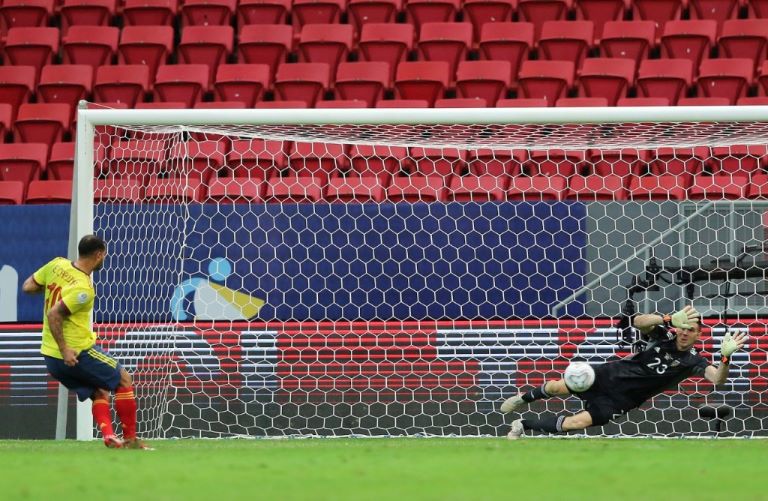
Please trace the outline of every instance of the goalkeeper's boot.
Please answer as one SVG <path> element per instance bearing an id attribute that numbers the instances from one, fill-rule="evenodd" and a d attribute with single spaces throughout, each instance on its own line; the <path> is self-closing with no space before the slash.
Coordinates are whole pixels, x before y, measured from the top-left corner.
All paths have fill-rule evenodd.
<path id="1" fill-rule="evenodd" d="M 124 442 L 115 435 L 113 434 L 111 435 L 107 435 L 103 437 L 104 443 L 107 448 L 124 448 Z"/>
<path id="2" fill-rule="evenodd" d="M 147 444 L 141 440 L 137 438 L 133 438 L 131 439 L 125 439 L 124 443 L 123 448 L 128 449 L 136 449 L 147 450 L 151 451 L 156 449 L 151 447 Z"/>
<path id="3" fill-rule="evenodd" d="M 516 440 L 524 437 L 524 428 L 521 418 L 512 422 L 510 430 L 507 435 L 507 438 L 511 440 Z"/>
<path id="4" fill-rule="evenodd" d="M 516 395 L 505 400 L 502 404 L 500 409 L 502 413 L 509 413 L 523 408 L 527 403 L 523 400 L 522 395 L 524 394 L 520 393 Z"/>

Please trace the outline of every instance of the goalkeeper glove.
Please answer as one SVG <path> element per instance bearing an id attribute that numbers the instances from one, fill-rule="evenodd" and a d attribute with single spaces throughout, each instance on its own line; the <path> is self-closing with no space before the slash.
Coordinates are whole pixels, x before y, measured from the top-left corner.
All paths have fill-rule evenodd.
<path id="1" fill-rule="evenodd" d="M 693 327 L 693 324 L 699 322 L 700 314 L 691 306 L 686 306 L 685 308 L 671 315 L 671 323 L 674 327 L 679 328 L 689 329 Z"/>
<path id="2" fill-rule="evenodd" d="M 721 346 L 721 359 L 723 363 L 727 364 L 730 362 L 730 358 L 733 353 L 739 350 L 739 347 L 737 343 L 733 338 L 729 331 L 724 337 Z"/>

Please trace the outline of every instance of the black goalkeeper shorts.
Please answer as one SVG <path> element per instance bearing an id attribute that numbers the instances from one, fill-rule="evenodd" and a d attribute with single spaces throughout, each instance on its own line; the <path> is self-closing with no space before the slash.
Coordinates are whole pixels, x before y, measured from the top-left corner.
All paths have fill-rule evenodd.
<path id="1" fill-rule="evenodd" d="M 592 418 L 592 426 L 601 426 L 606 424 L 612 420 L 618 419 L 636 406 L 630 403 L 623 401 L 615 396 L 608 388 L 604 387 L 601 383 L 600 371 L 598 369 L 595 382 L 589 390 L 581 393 L 572 393 L 577 397 L 584 401 L 585 410 L 589 412 Z"/>

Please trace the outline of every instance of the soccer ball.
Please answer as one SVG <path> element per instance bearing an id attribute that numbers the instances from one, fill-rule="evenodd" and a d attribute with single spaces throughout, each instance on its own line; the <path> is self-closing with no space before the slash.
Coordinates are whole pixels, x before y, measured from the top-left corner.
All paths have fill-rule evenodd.
<path id="1" fill-rule="evenodd" d="M 565 384 L 571 392 L 580 393 L 589 389 L 593 384 L 595 380 L 595 373 L 593 368 L 586 362 L 571 362 L 565 370 L 564 378 Z"/>

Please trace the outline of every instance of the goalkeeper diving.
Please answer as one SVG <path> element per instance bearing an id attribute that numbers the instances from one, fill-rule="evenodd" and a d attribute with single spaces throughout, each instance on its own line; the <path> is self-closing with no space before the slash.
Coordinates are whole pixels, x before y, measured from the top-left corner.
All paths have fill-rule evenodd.
<path id="1" fill-rule="evenodd" d="M 537 418 L 518 419 L 513 422 L 507 438 L 517 439 L 523 436 L 526 429 L 551 433 L 560 433 L 603 425 L 642 405 L 645 401 L 693 376 L 702 376 L 714 384 L 723 384 L 727 379 L 732 354 L 744 347 L 748 337 L 745 333 L 726 334 L 721 344 L 719 365 L 712 365 L 693 348 L 701 333 L 700 314 L 691 306 L 687 306 L 672 315 L 644 314 L 636 316 L 633 323 L 649 341 L 644 350 L 629 357 L 593 366 L 595 374 L 594 384 L 586 391 L 573 394 L 584 401 L 584 410 L 574 415 L 545 414 Z M 566 397 L 572 394 L 563 378 L 546 382 L 539 388 L 510 397 L 501 404 L 501 411 L 505 413 L 522 410 L 532 401 L 554 397 Z"/>

